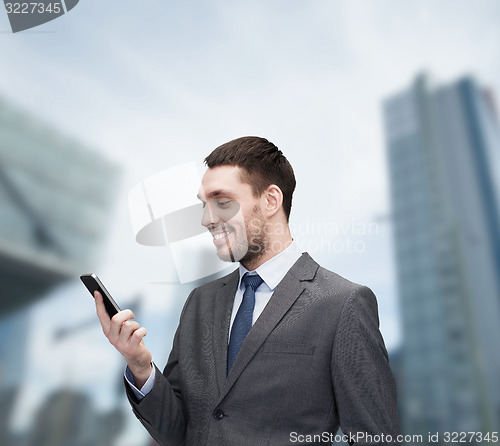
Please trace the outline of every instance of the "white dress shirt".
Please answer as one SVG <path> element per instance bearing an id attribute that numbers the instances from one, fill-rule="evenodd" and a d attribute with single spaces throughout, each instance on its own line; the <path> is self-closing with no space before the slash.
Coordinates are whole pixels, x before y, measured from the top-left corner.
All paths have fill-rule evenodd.
<path id="1" fill-rule="evenodd" d="M 243 275 L 248 272 L 250 275 L 257 274 L 263 279 L 263 283 L 255 290 L 255 305 L 253 314 L 252 325 L 254 324 L 268 303 L 275 289 L 293 265 L 301 255 L 298 245 L 296 241 L 292 241 L 292 243 L 284 250 L 261 265 L 256 269 L 250 272 L 240 263 L 239 270 L 240 278 L 234 299 L 229 331 L 230 332 L 245 291 L 242 281 Z M 143 398 L 153 388 L 155 376 L 155 370 L 154 366 L 148 379 L 140 390 L 135 387 L 133 376 L 127 365 L 125 372 L 125 378 L 138 400 Z"/>
<path id="2" fill-rule="evenodd" d="M 241 263 L 239 269 L 240 277 L 238 287 L 234 299 L 229 331 L 230 334 L 235 317 L 242 301 L 245 288 L 242 282 L 243 274 L 248 273 L 251 275 L 257 274 L 263 279 L 263 283 L 255 290 L 255 305 L 253 315 L 252 326 L 260 315 L 269 301 L 275 289 L 284 277 L 291 267 L 298 259 L 301 255 L 298 247 L 297 242 L 293 241 L 287 248 L 252 271 L 247 270 Z"/>

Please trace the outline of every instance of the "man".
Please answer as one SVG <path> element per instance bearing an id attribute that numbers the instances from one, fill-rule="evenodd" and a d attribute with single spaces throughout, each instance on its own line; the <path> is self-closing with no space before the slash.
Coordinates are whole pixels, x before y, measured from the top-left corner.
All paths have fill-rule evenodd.
<path id="1" fill-rule="evenodd" d="M 243 137 L 216 148 L 205 160 L 208 168 L 203 177 L 199 195 L 204 207 L 202 223 L 211 232 L 218 255 L 222 260 L 241 263 L 233 273 L 195 289 L 185 303 L 168 362 L 162 374 L 156 367 L 142 340 L 147 331 L 134 321 L 131 310 L 122 311 L 109 320 L 100 295 L 96 293 L 97 312 L 105 334 L 127 361 L 126 389 L 133 411 L 155 440 L 162 445 L 259 446 L 279 446 L 289 444 L 323 444 L 334 436 L 339 426 L 352 444 L 397 444 L 398 429 L 395 386 L 383 340 L 378 328 L 377 302 L 371 290 L 351 282 L 321 267 L 306 253 L 300 254 L 287 226 L 295 183 L 293 169 L 282 153 L 273 144 L 262 138 Z"/>

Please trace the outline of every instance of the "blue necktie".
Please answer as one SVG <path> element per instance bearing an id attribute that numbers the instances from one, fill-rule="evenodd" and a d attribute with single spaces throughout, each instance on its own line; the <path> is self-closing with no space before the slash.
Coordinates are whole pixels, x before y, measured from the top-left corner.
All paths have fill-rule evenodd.
<path id="1" fill-rule="evenodd" d="M 245 289 L 242 301 L 232 325 L 228 350 L 228 356 L 227 371 L 228 375 L 242 344 L 245 338 L 252 326 L 253 313 L 255 304 L 255 290 L 262 284 L 263 280 L 258 274 L 252 275 L 245 274 L 242 279 Z"/>

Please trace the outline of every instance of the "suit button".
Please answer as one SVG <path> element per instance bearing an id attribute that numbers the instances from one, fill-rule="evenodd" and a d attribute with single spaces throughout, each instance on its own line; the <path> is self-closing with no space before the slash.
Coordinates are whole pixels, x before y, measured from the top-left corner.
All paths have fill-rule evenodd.
<path id="1" fill-rule="evenodd" d="M 216 420 L 220 420 L 225 416 L 224 412 L 220 409 L 216 409 L 213 413 L 213 415 Z"/>

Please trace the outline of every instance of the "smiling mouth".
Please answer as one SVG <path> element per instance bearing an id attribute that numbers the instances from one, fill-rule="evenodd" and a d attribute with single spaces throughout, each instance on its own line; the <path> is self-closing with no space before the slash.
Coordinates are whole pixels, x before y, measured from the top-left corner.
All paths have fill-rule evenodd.
<path id="1" fill-rule="evenodd" d="M 215 245 L 219 245 L 225 243 L 227 240 L 229 236 L 233 231 L 227 230 L 226 231 L 222 231 L 214 232 L 211 233 L 213 237 L 213 241 Z"/>
<path id="2" fill-rule="evenodd" d="M 228 236 L 229 234 L 229 232 L 222 232 L 224 233 L 219 233 L 213 234 L 214 239 L 218 240 Z"/>

